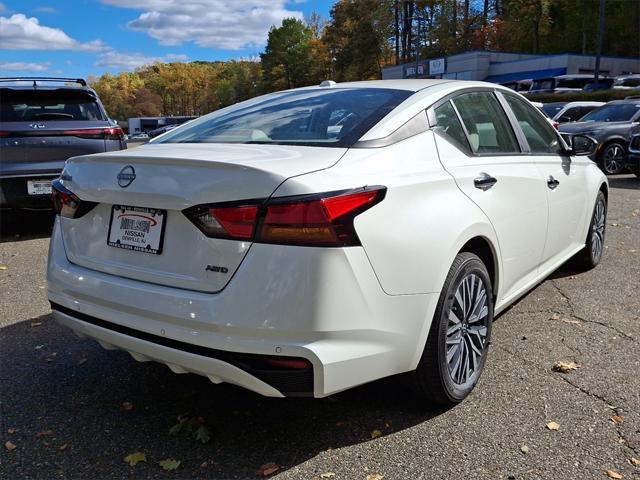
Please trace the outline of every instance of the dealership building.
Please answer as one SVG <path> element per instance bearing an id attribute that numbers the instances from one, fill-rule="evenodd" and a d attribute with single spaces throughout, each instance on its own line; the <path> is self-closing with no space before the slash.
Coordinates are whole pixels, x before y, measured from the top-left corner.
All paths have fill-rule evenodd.
<path id="1" fill-rule="evenodd" d="M 382 79 L 427 78 L 436 78 L 487 81 L 497 83 L 505 83 L 523 80 L 534 80 L 568 74 L 594 74 L 596 57 L 576 54 L 537 55 L 516 53 L 485 51 L 473 51 L 445 57 L 426 59 L 384 68 L 382 74 Z M 640 58 L 618 57 L 608 57 L 602 56 L 600 64 L 600 73 L 604 76 L 614 76 L 631 73 L 640 73 Z"/>

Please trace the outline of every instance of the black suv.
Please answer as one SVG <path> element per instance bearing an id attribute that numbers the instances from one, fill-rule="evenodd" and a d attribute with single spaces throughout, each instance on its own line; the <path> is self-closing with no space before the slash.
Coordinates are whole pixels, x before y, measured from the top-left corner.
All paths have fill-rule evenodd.
<path id="1" fill-rule="evenodd" d="M 631 131 L 640 123 L 640 97 L 627 97 L 626 99 L 611 101 L 587 114 L 577 122 L 560 124 L 560 132 L 572 135 L 577 134 L 587 135 L 595 139 L 598 143 L 598 149 L 592 158 L 606 174 L 613 174 L 622 173 L 625 169 Z"/>
<path id="2" fill-rule="evenodd" d="M 95 92 L 81 79 L 37 77 L 22 77 L 18 78 L 0 78 L 0 209 L 51 209 L 51 181 L 60 175 L 66 159 L 78 155 L 126 149 L 123 132 L 107 115 Z"/>

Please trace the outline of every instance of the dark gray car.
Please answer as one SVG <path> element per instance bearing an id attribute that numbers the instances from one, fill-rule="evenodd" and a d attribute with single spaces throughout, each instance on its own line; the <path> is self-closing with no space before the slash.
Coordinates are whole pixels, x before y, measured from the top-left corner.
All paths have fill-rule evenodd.
<path id="1" fill-rule="evenodd" d="M 629 140 L 632 129 L 636 127 L 640 121 L 640 98 L 630 98 L 612 101 L 592 111 L 574 123 L 561 124 L 559 129 L 561 133 L 573 135 L 582 134 L 590 136 L 598 142 L 598 148 L 592 158 L 606 174 L 616 174 L 625 171 L 625 164 L 628 153 Z"/>
<path id="2" fill-rule="evenodd" d="M 81 79 L 31 77 L 23 78 L 0 78 L 0 209 L 51 209 L 51 181 L 60 175 L 66 159 L 78 155 L 126 149 L 123 132 L 107 115 L 95 92 Z"/>

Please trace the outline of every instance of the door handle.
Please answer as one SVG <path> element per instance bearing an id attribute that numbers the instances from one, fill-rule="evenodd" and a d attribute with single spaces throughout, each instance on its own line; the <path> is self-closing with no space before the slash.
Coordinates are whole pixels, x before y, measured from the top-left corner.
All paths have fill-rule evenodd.
<path id="1" fill-rule="evenodd" d="M 557 188 L 560 183 L 559 181 L 552 176 L 550 175 L 548 180 L 547 181 L 548 188 L 552 189 L 553 191 L 556 187 Z"/>
<path id="2" fill-rule="evenodd" d="M 491 188 L 497 183 L 497 179 L 484 172 L 481 172 L 480 176 L 474 179 L 474 186 L 479 189 L 485 191 Z"/>

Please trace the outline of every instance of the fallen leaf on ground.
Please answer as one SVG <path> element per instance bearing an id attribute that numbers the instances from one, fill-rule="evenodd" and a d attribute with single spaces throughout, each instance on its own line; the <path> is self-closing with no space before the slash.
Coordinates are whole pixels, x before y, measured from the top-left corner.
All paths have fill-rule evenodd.
<path id="1" fill-rule="evenodd" d="M 9 268 L 6 265 L 2 264 L 0 264 L 0 271 L 6 270 Z"/>
<path id="2" fill-rule="evenodd" d="M 275 463 L 271 462 L 261 466 L 256 472 L 256 475 L 262 477 L 266 477 L 271 475 L 276 472 L 280 469 L 280 466 Z"/>
<path id="3" fill-rule="evenodd" d="M 615 424 L 618 425 L 622 423 L 623 422 L 623 418 L 622 417 L 618 415 L 613 415 L 610 420 Z"/>
<path id="4" fill-rule="evenodd" d="M 569 373 L 581 367 L 581 365 L 574 362 L 564 361 L 558 361 L 552 366 L 552 370 L 557 372 L 564 373 Z"/>
<path id="5" fill-rule="evenodd" d="M 202 424 L 194 433 L 194 439 L 204 444 L 208 442 L 210 439 L 210 435 L 208 429 L 203 425 Z"/>
<path id="6" fill-rule="evenodd" d="M 19 429 L 15 428 L 8 428 L 7 431 L 9 434 L 13 434 L 19 431 Z"/>
<path id="7" fill-rule="evenodd" d="M 45 437 L 54 435 L 52 430 L 44 430 L 46 431 L 41 431 L 36 434 L 36 437 L 40 438 L 41 437 Z"/>
<path id="8" fill-rule="evenodd" d="M 632 457 L 629 461 L 630 464 L 636 466 L 640 466 L 640 460 L 634 457 Z"/>
<path id="9" fill-rule="evenodd" d="M 31 322 L 30 325 L 32 327 L 37 327 L 42 325 L 42 322 Z"/>
<path id="10" fill-rule="evenodd" d="M 121 408 L 125 411 L 132 411 L 134 408 L 133 404 L 130 402 L 123 402 Z"/>
<path id="11" fill-rule="evenodd" d="M 142 452 L 134 452 L 124 457 L 123 461 L 130 465 L 130 466 L 134 466 L 140 462 L 145 462 L 147 461 L 146 454 Z"/>
<path id="12" fill-rule="evenodd" d="M 85 358 L 81 358 L 78 362 L 79 367 L 81 365 L 82 365 L 87 362 L 87 359 Z"/>
<path id="13" fill-rule="evenodd" d="M 68 445 L 66 442 L 65 444 L 61 445 L 58 449 L 59 451 L 63 451 L 67 449 Z"/>
<path id="14" fill-rule="evenodd" d="M 618 480 L 623 478 L 623 476 L 619 473 L 613 470 L 608 470 L 607 469 L 606 474 L 609 478 Z"/>
<path id="15" fill-rule="evenodd" d="M 335 473 L 331 472 L 325 472 L 327 473 L 322 473 L 320 476 L 320 478 L 331 478 L 335 477 Z"/>
<path id="16" fill-rule="evenodd" d="M 4 444 L 5 449 L 8 451 L 12 451 L 16 449 L 17 448 L 16 445 L 9 441 L 6 441 Z"/>
<path id="17" fill-rule="evenodd" d="M 342 427 L 348 424 L 347 423 L 346 421 L 339 421 L 334 424 L 338 427 Z"/>
<path id="18" fill-rule="evenodd" d="M 374 439 L 382 436 L 382 432 L 379 430 L 376 429 L 371 432 L 371 438 Z"/>
<path id="19" fill-rule="evenodd" d="M 202 462 L 200 465 L 200 468 L 207 468 L 208 466 L 208 462 L 204 461 L 206 462 Z"/>
<path id="20" fill-rule="evenodd" d="M 557 422 L 552 422 L 554 421 L 547 423 L 546 426 L 547 429 L 556 431 L 559 430 L 560 426 Z"/>
<path id="21" fill-rule="evenodd" d="M 163 470 L 168 471 L 173 471 L 177 469 L 180 465 L 182 461 L 176 459 L 168 458 L 169 459 L 162 460 L 157 463 L 162 467 Z"/>
<path id="22" fill-rule="evenodd" d="M 374 473 L 376 474 L 371 474 L 367 475 L 366 480 L 382 480 L 384 477 L 385 476 L 380 474 Z"/>
<path id="23" fill-rule="evenodd" d="M 526 453 L 525 454 L 529 452 L 529 447 L 526 445 L 522 445 L 520 449 L 522 453 Z"/>
<path id="24" fill-rule="evenodd" d="M 48 362 L 52 362 L 55 357 L 57 356 L 57 352 L 52 352 L 46 356 L 46 361 Z"/>

